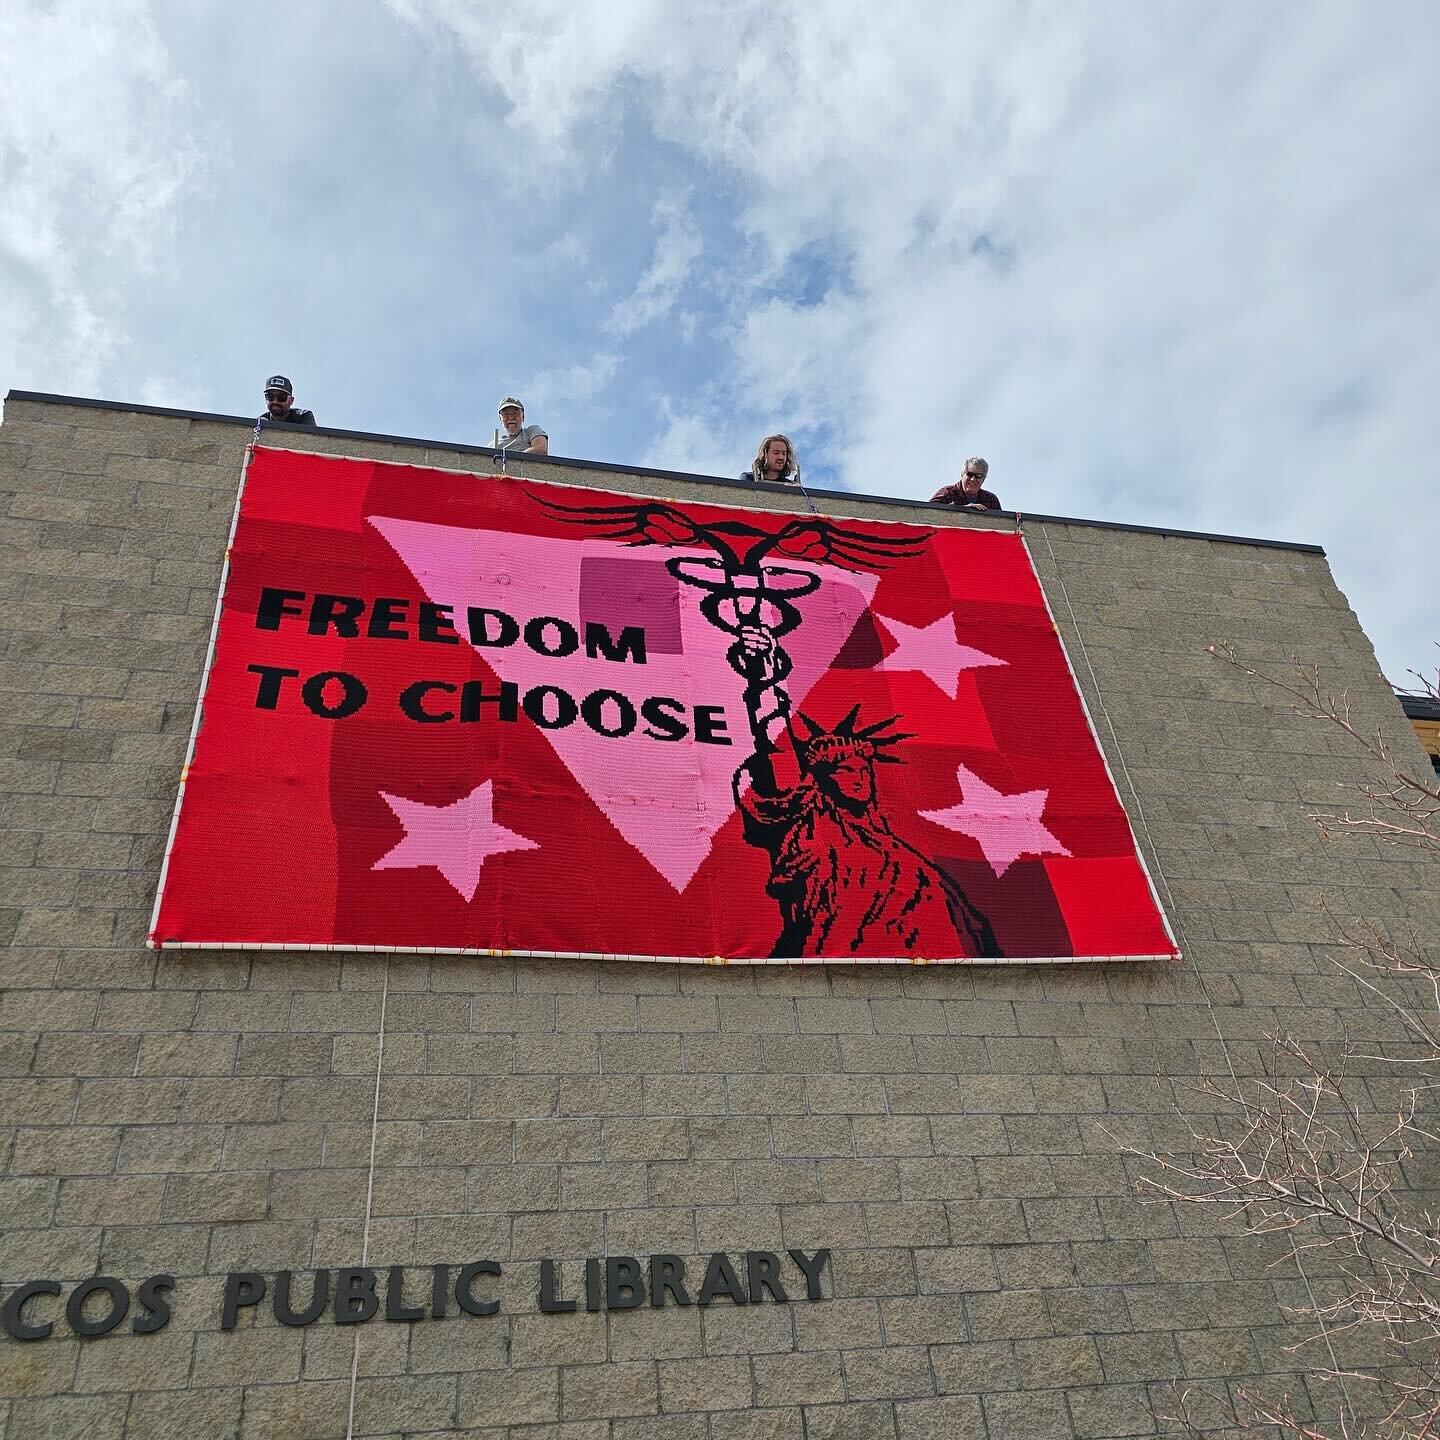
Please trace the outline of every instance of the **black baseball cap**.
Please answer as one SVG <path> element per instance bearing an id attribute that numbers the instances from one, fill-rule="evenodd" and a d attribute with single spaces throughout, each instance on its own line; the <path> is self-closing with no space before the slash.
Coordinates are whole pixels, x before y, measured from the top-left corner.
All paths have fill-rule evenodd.
<path id="1" fill-rule="evenodd" d="M 267 393 L 273 390 L 277 390 L 288 396 L 293 394 L 293 388 L 289 379 L 282 375 L 273 375 L 267 379 L 264 389 Z"/>

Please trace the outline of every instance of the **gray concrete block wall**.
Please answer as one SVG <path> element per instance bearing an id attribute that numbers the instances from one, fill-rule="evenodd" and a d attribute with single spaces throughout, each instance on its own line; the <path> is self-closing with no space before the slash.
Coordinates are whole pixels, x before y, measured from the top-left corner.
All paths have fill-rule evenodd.
<path id="1" fill-rule="evenodd" d="M 228 422 L 11 399 L 0 432 L 5 525 L 0 583 L 0 932 L 8 939 L 0 1020 L 0 1281 L 175 1274 L 175 1318 L 160 1334 L 0 1342 L 0 1435 L 21 1437 L 333 1437 L 345 1434 L 353 1367 L 356 1436 L 520 1436 L 561 1440 L 932 1440 L 1154 1435 L 1175 1381 L 1221 1389 L 1247 1379 L 1307 1400 L 1288 1308 L 1305 1290 L 1274 1241 L 1135 1198 L 1126 1146 L 1178 1145 L 1199 1104 L 1185 1082 L 1207 1070 L 1257 1074 L 1270 1031 L 1391 1037 L 1386 1012 L 1333 965 L 1328 914 L 1432 927 L 1440 911 L 1436 866 L 1365 843 L 1325 847 L 1305 817 L 1361 773 L 1343 744 L 1204 651 L 1218 639 L 1259 660 L 1312 659 L 1420 770 L 1421 753 L 1320 555 L 1058 524 L 1026 524 L 1033 555 L 1122 791 L 1188 952 L 1185 964 L 1014 968 L 703 968 L 502 959 L 149 952 L 144 941 L 248 430 Z M 816 1304 L 538 1316 L 538 1260 L 556 1256 L 571 1287 L 584 1256 L 784 1248 L 834 1247 L 827 1299 Z M 264 1309 L 222 1334 L 218 1299 L 228 1270 L 353 1266 L 363 1252 L 424 1290 L 430 1265 L 491 1257 L 505 1264 L 498 1316 L 285 1329 Z M 486 468 L 455 451 L 301 433 L 283 444 L 463 469 Z M 538 477 L 723 502 L 733 491 L 527 463 Z M 937 524 L 936 512 L 851 501 L 825 508 Z M 372 1128 L 382 995 L 386 1019 L 378 1121 Z"/>

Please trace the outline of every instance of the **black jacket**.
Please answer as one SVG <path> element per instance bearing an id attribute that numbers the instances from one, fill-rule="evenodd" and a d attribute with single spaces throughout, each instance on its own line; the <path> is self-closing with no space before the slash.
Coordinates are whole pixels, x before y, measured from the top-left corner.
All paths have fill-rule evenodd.
<path id="1" fill-rule="evenodd" d="M 313 412 L 307 409 L 291 406 L 282 416 L 274 417 L 267 411 L 258 418 L 262 421 L 269 421 L 273 423 L 284 423 L 314 427 L 316 422 Z"/>

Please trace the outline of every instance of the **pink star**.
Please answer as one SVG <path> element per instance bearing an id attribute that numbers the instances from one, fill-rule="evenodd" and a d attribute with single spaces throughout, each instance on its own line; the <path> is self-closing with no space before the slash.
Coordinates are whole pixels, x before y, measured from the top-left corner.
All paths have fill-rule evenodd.
<path id="1" fill-rule="evenodd" d="M 539 848 L 534 842 L 496 823 L 493 818 L 492 782 L 487 780 L 466 796 L 446 806 L 432 806 L 379 792 L 406 831 L 403 839 L 372 866 L 376 869 L 435 867 L 466 902 L 472 901 L 478 888 L 480 872 L 487 859 L 506 852 Z"/>
<path id="2" fill-rule="evenodd" d="M 957 699 L 960 674 L 966 669 L 1004 665 L 1009 663 L 957 642 L 953 614 L 947 613 L 927 626 L 914 627 L 884 615 L 876 616 L 897 641 L 897 648 L 881 662 L 881 668 L 892 671 L 917 671 L 926 675 L 952 700 Z"/>
<path id="3" fill-rule="evenodd" d="M 1049 790 L 1036 790 L 1007 795 L 991 787 L 961 764 L 956 772 L 962 798 L 959 804 L 941 810 L 920 812 L 923 818 L 978 840 L 984 857 L 999 877 L 1022 855 L 1071 854 L 1040 820 Z"/>

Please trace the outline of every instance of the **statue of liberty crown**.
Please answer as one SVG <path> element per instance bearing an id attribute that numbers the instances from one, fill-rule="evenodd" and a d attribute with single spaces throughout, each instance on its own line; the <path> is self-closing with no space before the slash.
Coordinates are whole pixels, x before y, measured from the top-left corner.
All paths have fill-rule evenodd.
<path id="1" fill-rule="evenodd" d="M 797 725 L 795 732 L 800 758 L 807 769 L 816 765 L 832 766 L 847 758 L 857 756 L 873 762 L 899 764 L 904 762 L 899 757 L 883 753 L 881 747 L 891 746 L 916 736 L 901 732 L 881 734 L 901 718 L 896 715 L 856 731 L 855 726 L 860 707 L 857 703 L 832 730 L 827 730 L 802 712 L 796 712 L 795 719 L 809 733 L 802 733 Z"/>

